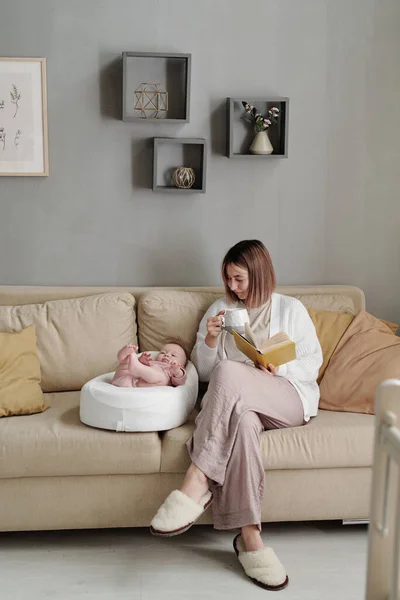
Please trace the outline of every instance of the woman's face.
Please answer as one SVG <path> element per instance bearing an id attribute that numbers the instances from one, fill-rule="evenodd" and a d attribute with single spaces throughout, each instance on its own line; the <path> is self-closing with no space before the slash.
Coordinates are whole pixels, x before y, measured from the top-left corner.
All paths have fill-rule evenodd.
<path id="1" fill-rule="evenodd" d="M 226 269 L 226 273 L 227 283 L 229 288 L 233 293 L 237 295 L 239 299 L 243 301 L 246 299 L 248 291 L 249 281 L 248 273 L 247 269 L 240 267 L 237 265 L 232 263 L 227 265 Z"/>

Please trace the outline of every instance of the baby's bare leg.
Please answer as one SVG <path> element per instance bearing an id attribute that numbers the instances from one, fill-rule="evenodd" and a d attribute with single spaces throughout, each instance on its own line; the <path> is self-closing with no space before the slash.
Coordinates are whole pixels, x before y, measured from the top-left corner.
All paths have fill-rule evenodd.
<path id="1" fill-rule="evenodd" d="M 129 371 L 132 376 L 142 379 L 144 381 L 153 385 L 165 385 L 168 378 L 164 370 L 159 367 L 155 366 L 149 366 L 142 364 L 136 354 L 131 354 L 128 359 L 128 365 Z"/>

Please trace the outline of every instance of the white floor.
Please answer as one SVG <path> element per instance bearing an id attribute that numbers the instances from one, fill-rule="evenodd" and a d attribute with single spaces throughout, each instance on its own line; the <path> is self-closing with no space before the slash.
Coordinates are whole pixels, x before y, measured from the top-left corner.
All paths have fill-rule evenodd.
<path id="1" fill-rule="evenodd" d="M 197 526 L 181 536 L 167 540 L 152 537 L 146 529 L 13 533 L 0 533 L 0 600 L 32 600 L 49 598 L 67 600 L 117 600 L 121 599 L 142 600 L 195 600 L 228 598 L 234 600 L 265 598 L 272 593 L 260 589 L 244 576 L 232 548 L 233 533 L 215 531 L 211 527 Z M 367 527 L 363 525 L 342 526 L 339 522 L 276 524 L 264 526 L 264 541 L 273 547 L 287 569 L 290 579 L 289 588 L 272 596 L 284 600 L 364 600 L 367 542 Z"/>

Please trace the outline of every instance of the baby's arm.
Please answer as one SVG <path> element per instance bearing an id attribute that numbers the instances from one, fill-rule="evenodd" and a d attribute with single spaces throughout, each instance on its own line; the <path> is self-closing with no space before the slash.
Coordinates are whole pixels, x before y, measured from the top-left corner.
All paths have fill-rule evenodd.
<path id="1" fill-rule="evenodd" d="M 149 366 L 151 365 L 152 359 L 151 354 L 148 352 L 143 352 L 139 358 L 139 361 L 143 364 Z"/>
<path id="2" fill-rule="evenodd" d="M 171 385 L 175 387 L 186 384 L 185 383 L 187 378 L 187 376 L 185 368 L 179 365 L 174 365 L 171 370 Z"/>

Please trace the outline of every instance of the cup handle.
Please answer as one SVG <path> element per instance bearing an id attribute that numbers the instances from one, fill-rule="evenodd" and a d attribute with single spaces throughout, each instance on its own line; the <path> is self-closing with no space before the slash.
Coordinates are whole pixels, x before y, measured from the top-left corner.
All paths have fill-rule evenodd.
<path id="1" fill-rule="evenodd" d="M 221 328 L 224 329 L 225 325 L 225 316 L 223 315 L 221 315 Z"/>

